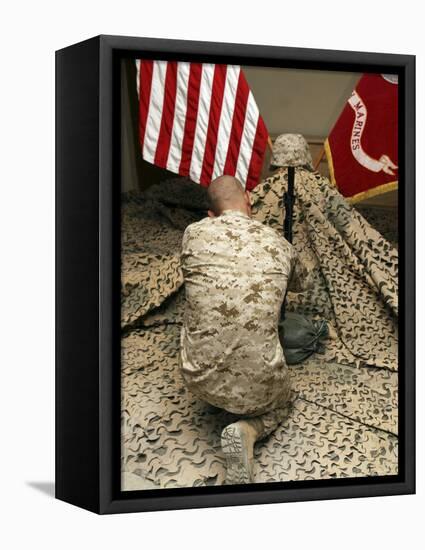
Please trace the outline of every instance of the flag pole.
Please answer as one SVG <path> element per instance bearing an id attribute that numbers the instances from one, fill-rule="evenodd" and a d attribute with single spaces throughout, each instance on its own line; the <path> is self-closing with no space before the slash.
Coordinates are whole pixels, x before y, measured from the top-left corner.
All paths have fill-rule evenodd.
<path id="1" fill-rule="evenodd" d="M 268 145 L 271 152 L 273 149 L 273 145 L 270 135 L 268 137 Z"/>
<path id="2" fill-rule="evenodd" d="M 322 160 L 325 154 L 325 148 L 323 144 L 321 151 L 314 164 L 314 170 L 316 171 Z"/>

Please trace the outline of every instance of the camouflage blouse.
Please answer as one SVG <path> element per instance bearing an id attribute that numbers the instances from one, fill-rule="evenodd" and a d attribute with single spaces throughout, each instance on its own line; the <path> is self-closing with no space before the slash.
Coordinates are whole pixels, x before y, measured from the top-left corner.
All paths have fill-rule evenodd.
<path id="1" fill-rule="evenodd" d="M 203 219 L 187 227 L 183 237 L 181 263 L 185 283 L 186 301 L 185 317 L 181 335 L 181 370 L 187 386 L 199 397 L 211 404 L 237 414 L 256 414 L 266 409 L 284 390 L 287 380 L 288 372 L 278 334 L 278 323 L 281 307 L 289 281 L 290 290 L 297 291 L 303 287 L 298 284 L 303 276 L 293 248 L 276 230 L 248 217 L 240 211 L 226 210 L 220 217 Z"/>

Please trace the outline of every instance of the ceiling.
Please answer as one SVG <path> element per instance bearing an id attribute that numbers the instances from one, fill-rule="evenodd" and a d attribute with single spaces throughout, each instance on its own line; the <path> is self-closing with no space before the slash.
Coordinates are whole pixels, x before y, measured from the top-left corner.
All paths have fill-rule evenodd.
<path id="1" fill-rule="evenodd" d="M 272 136 L 280 133 L 289 132 L 300 133 L 309 138 L 322 139 L 327 136 L 342 110 L 347 100 L 360 77 L 362 73 L 353 73 L 330 71 L 269 68 L 257 67 L 243 67 L 246 76 L 269 132 Z"/>

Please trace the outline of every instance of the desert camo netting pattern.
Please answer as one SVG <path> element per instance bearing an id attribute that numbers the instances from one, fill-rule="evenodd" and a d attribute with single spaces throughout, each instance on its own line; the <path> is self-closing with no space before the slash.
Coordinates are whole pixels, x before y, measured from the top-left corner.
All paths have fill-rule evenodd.
<path id="1" fill-rule="evenodd" d="M 397 474 L 398 463 L 397 290 L 398 256 L 394 233 L 389 231 L 387 240 L 319 174 L 299 169 L 295 179 L 294 245 L 299 255 L 315 263 L 315 283 L 309 290 L 300 294 L 288 294 L 288 310 L 327 320 L 337 336 L 327 340 L 324 353 L 291 367 L 293 390 L 285 421 L 273 434 L 256 445 L 254 482 L 303 480 Z M 220 433 L 224 426 L 234 420 L 232 415 L 201 402 L 185 388 L 178 367 L 179 337 L 184 307 L 184 287 L 179 262 L 181 240 L 185 226 L 206 216 L 205 190 L 187 180 L 168 180 L 143 192 L 123 194 L 122 207 L 122 490 L 221 485 L 225 479 L 225 461 L 220 448 Z M 283 223 L 282 197 L 286 186 L 286 172 L 282 171 L 264 181 L 252 191 L 254 218 L 281 230 Z"/>

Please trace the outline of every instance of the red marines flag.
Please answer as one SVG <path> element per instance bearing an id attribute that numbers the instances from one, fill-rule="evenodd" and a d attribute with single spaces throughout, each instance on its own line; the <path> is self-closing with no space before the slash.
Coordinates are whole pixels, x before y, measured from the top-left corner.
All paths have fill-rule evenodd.
<path id="1" fill-rule="evenodd" d="M 365 74 L 361 78 L 326 141 L 325 146 L 332 181 L 343 195 L 354 202 L 397 188 L 398 180 L 398 81 L 396 75 L 376 74 Z"/>
<path id="2" fill-rule="evenodd" d="M 223 174 L 236 176 L 247 189 L 252 189 L 258 183 L 268 138 L 268 132 L 242 70 L 239 66 L 200 63 L 136 60 L 139 101 L 139 138 L 143 157 L 146 161 L 191 179 L 206 187 L 213 179 Z"/>

